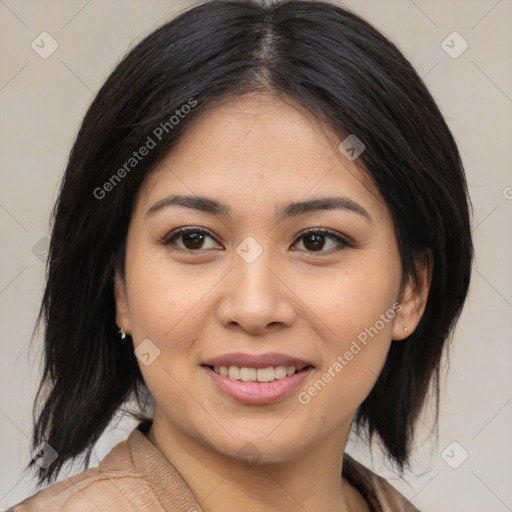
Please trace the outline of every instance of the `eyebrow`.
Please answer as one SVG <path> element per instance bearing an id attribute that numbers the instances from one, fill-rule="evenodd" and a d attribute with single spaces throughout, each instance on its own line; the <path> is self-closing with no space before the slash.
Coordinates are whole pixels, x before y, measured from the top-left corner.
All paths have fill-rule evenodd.
<path id="1" fill-rule="evenodd" d="M 348 211 L 358 214 L 371 223 L 372 219 L 368 212 L 361 205 L 346 197 L 338 196 L 331 196 L 296 202 L 289 202 L 276 209 L 276 216 L 280 219 L 285 219 L 319 211 L 332 210 L 336 209 Z M 214 199 L 202 196 L 173 194 L 157 202 L 149 208 L 145 217 L 153 215 L 166 208 L 174 206 L 180 206 L 200 211 L 204 213 L 231 218 L 233 217 L 231 208 L 226 204 L 218 201 Z"/>

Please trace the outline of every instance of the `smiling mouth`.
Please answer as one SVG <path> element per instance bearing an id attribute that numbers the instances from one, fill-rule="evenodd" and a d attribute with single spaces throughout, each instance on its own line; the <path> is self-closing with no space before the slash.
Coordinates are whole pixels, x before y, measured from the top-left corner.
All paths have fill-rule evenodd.
<path id="1" fill-rule="evenodd" d="M 266 383 L 280 380 L 312 368 L 312 365 L 308 365 L 301 367 L 279 365 L 281 366 L 270 366 L 263 368 L 241 367 L 232 365 L 230 366 L 218 366 L 204 365 L 217 374 L 235 381 L 254 382 Z"/>

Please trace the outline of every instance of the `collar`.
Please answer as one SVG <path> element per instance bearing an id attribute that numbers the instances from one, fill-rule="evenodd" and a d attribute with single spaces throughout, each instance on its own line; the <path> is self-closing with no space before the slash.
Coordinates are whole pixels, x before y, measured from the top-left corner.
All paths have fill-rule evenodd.
<path id="1" fill-rule="evenodd" d="M 204 512 L 198 503 L 188 485 L 177 470 L 163 454 L 145 435 L 151 426 L 151 420 L 141 422 L 129 435 L 127 442 L 137 469 L 142 472 L 145 479 L 151 484 L 156 495 L 166 510 L 172 510 L 178 512 Z M 345 453 L 342 474 L 350 484 L 358 490 L 367 502 L 372 512 L 385 512 L 379 497 L 382 493 L 378 492 L 377 488 L 384 486 L 391 488 L 383 479 L 358 462 L 349 455 Z"/>

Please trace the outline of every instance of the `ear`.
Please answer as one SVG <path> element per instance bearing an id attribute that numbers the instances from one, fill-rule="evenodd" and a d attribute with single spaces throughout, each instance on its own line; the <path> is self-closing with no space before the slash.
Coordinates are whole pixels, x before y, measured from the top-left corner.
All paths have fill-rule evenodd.
<path id="1" fill-rule="evenodd" d="M 403 283 L 398 302 L 400 303 L 402 307 L 395 318 L 395 322 L 393 326 L 392 335 L 392 340 L 403 340 L 412 334 L 421 320 L 425 309 L 432 280 L 432 272 L 434 263 L 432 253 L 430 249 L 426 249 L 414 257 L 415 265 L 415 274 L 416 280 L 412 275 L 408 277 L 405 283 Z"/>
<path id="2" fill-rule="evenodd" d="M 120 270 L 116 268 L 114 276 L 114 291 L 116 307 L 116 322 L 119 328 L 122 328 L 126 334 L 131 334 L 131 326 L 129 310 L 127 296 L 125 279 Z"/>

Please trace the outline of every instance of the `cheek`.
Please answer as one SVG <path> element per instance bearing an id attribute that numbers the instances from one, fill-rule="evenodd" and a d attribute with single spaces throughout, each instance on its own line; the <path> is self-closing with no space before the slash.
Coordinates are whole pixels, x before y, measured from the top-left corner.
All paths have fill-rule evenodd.
<path id="1" fill-rule="evenodd" d="M 145 340 L 150 340 L 158 349 L 147 366 L 139 356 L 139 366 L 145 382 L 158 404 L 165 404 L 165 410 L 178 410 L 185 417 L 192 413 L 196 404 L 185 391 L 184 383 L 190 382 L 191 361 L 197 361 L 196 347 L 193 342 L 199 336 L 202 326 L 201 300 L 212 286 L 207 277 L 203 279 L 185 268 L 178 268 L 154 254 L 134 251 L 130 264 L 127 283 L 130 300 L 130 314 L 132 321 L 135 350 Z"/>
<path id="2" fill-rule="evenodd" d="M 342 269 L 337 269 L 323 279 L 314 293 L 312 287 L 308 292 L 308 299 L 311 307 L 329 328 L 330 347 L 334 350 L 341 351 L 362 333 L 361 338 L 364 338 L 364 333 L 369 329 L 376 334 L 373 328 L 377 322 L 378 335 L 382 338 L 391 337 L 393 322 L 399 306 L 395 304 L 400 290 L 401 270 L 398 257 L 388 252 L 382 254 L 366 254 L 355 257 Z"/>
<path id="3" fill-rule="evenodd" d="M 178 340 L 187 339 L 197 327 L 201 305 L 201 300 L 216 283 L 209 271 L 197 269 L 198 266 L 172 263 L 163 251 L 146 250 L 142 248 L 137 251 L 133 251 L 131 260 L 127 262 L 127 279 L 130 315 L 134 326 L 134 339 L 141 339 L 148 338 L 157 340 L 162 342 L 169 339 Z M 184 330 L 189 334 L 184 336 Z"/>
<path id="4" fill-rule="evenodd" d="M 371 391 L 385 362 L 391 343 L 391 326 L 396 313 L 394 308 L 375 303 L 370 306 L 367 300 L 362 311 L 348 319 L 340 318 L 334 327 L 337 336 L 333 336 L 329 341 L 323 339 L 322 348 L 325 352 L 324 363 L 307 387 L 300 392 L 297 398 L 299 403 L 307 407 L 310 417 L 322 417 L 325 421 L 324 428 L 329 430 L 348 420 Z M 352 304 L 344 311 L 340 308 L 339 315 L 352 309 Z"/>
<path id="5" fill-rule="evenodd" d="M 318 349 L 324 351 L 325 357 L 313 383 L 298 397 L 301 404 L 308 404 L 319 413 L 327 408 L 332 408 L 332 420 L 336 422 L 349 411 L 354 412 L 371 390 L 385 362 L 391 343 L 392 328 L 397 314 L 401 307 L 396 301 L 400 285 L 400 266 L 390 253 L 380 258 L 369 257 L 347 268 L 343 273 L 338 272 L 323 289 L 323 293 L 316 295 L 317 312 L 323 311 L 322 321 L 330 328 L 324 330 L 327 334 L 318 344 Z"/>

